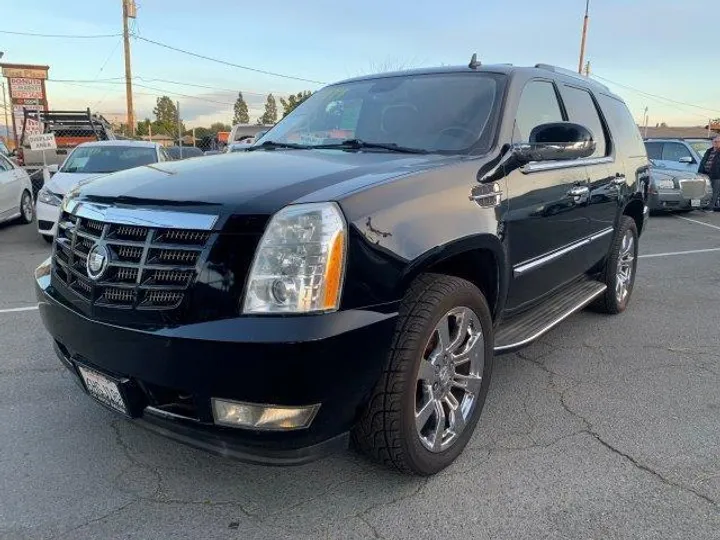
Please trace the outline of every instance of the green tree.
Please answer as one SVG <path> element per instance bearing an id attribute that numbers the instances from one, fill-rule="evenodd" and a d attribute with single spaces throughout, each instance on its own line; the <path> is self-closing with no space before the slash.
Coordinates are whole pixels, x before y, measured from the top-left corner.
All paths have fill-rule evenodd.
<path id="1" fill-rule="evenodd" d="M 155 128 L 157 125 L 158 133 L 159 135 L 160 133 L 171 136 L 176 136 L 178 129 L 178 117 L 177 108 L 174 102 L 167 96 L 163 96 L 157 99 L 156 106 L 153 111 L 156 118 L 155 126 L 153 124 L 153 134 L 156 134 Z"/>
<path id="2" fill-rule="evenodd" d="M 291 94 L 287 100 L 281 97 L 280 102 L 284 110 L 283 114 L 283 118 L 291 112 L 299 105 L 312 95 L 312 92 L 308 91 L 304 91 L 296 94 L 295 95 Z"/>
<path id="3" fill-rule="evenodd" d="M 248 124 L 250 121 L 249 115 L 248 106 L 243 97 L 242 92 L 238 92 L 238 97 L 235 103 L 234 108 L 234 113 L 233 124 Z"/>
<path id="4" fill-rule="evenodd" d="M 202 127 L 199 127 L 195 128 L 195 134 L 196 138 L 200 139 L 201 138 L 212 134 L 211 130 L 208 128 Z"/>
<path id="5" fill-rule="evenodd" d="M 267 97 L 264 114 L 258 119 L 258 124 L 263 125 L 272 125 L 277 122 L 278 116 L 277 104 L 274 97 L 271 92 Z"/>
<path id="6" fill-rule="evenodd" d="M 209 129 L 212 134 L 217 134 L 218 132 L 231 131 L 232 127 L 229 125 L 225 124 L 221 122 L 212 123 Z"/>
<path id="7" fill-rule="evenodd" d="M 145 119 L 137 124 L 136 133 L 137 136 L 140 137 L 149 135 L 151 123 L 152 123 L 149 118 L 145 118 Z"/>

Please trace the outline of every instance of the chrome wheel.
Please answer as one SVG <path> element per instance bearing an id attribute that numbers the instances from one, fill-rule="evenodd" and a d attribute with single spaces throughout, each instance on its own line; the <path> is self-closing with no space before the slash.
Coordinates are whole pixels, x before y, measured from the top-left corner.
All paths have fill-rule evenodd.
<path id="1" fill-rule="evenodd" d="M 21 211 L 23 219 L 28 223 L 32 221 L 34 214 L 33 202 L 31 197 L 28 192 L 24 192 L 21 203 Z"/>
<path id="2" fill-rule="evenodd" d="M 484 338 L 480 321 L 475 313 L 467 307 L 459 307 L 451 310 L 442 317 L 431 334 L 421 359 L 417 377 L 415 407 L 415 420 L 417 432 L 423 445 L 432 452 L 441 452 L 449 448 L 462 433 L 477 404 L 482 382 L 484 363 Z"/>
<path id="3" fill-rule="evenodd" d="M 633 276 L 635 265 L 635 238 L 632 230 L 626 230 L 623 236 L 620 247 L 620 251 L 618 259 L 615 288 L 616 296 L 618 303 L 622 304 L 629 295 L 633 280 Z"/>

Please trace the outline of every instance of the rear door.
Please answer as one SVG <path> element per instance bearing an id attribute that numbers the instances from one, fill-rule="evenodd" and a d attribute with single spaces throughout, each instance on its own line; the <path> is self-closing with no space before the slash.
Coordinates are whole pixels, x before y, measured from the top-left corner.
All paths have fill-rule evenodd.
<path id="1" fill-rule="evenodd" d="M 565 84 L 561 88 L 561 95 L 570 121 L 583 125 L 591 131 L 597 147 L 593 155 L 583 160 L 589 180 L 590 191 L 586 213 L 589 225 L 589 234 L 592 241 L 588 253 L 606 254 L 609 248 L 619 201 L 620 186 L 626 183 L 622 163 L 615 164 L 609 137 L 609 129 L 595 97 L 587 89 Z M 598 261 L 589 260 L 590 266 Z"/>
<path id="2" fill-rule="evenodd" d="M 585 271 L 586 259 L 582 243 L 589 233 L 587 210 L 590 191 L 585 167 L 579 160 L 563 161 L 533 162 L 512 171 L 508 171 L 507 182 L 509 208 L 506 218 L 509 257 L 513 270 L 513 280 L 508 298 L 508 309 L 520 309 L 547 293 Z M 558 97 L 558 90 L 553 82 L 545 80 L 531 80 L 524 88 L 516 111 L 514 143 L 527 143 L 532 129 L 542 124 L 566 119 Z"/>

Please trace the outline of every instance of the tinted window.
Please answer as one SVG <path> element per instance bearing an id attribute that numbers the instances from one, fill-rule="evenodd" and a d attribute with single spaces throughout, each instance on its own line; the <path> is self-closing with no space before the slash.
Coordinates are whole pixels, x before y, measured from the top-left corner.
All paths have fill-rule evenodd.
<path id="1" fill-rule="evenodd" d="M 572 87 L 564 86 L 561 91 L 564 104 L 570 121 L 583 125 L 591 131 L 597 147 L 593 157 L 602 157 L 607 155 L 607 143 L 604 128 L 596 106 L 591 95 L 588 91 Z"/>
<path id="2" fill-rule="evenodd" d="M 648 156 L 649 159 L 658 160 L 662 159 L 662 149 L 663 143 L 659 142 L 646 142 L 645 145 Z"/>
<path id="3" fill-rule="evenodd" d="M 69 173 L 109 173 L 154 163 L 158 161 L 155 148 L 124 146 L 90 146 L 76 148 L 67 159 L 60 170 Z"/>
<path id="4" fill-rule="evenodd" d="M 530 133 L 534 128 L 542 124 L 564 120 L 560 109 L 553 83 L 538 81 L 531 81 L 524 88 L 517 111 L 514 142 L 528 142 Z"/>
<path id="5" fill-rule="evenodd" d="M 493 74 L 454 74 L 408 75 L 350 82 L 326 87 L 311 96 L 263 136 L 263 141 L 285 142 L 312 146 L 337 144 L 346 139 L 360 139 L 366 142 L 388 143 L 435 152 L 459 153 L 468 151 L 472 148 L 488 149 L 492 138 L 494 123 L 505 77 Z"/>
<path id="6" fill-rule="evenodd" d="M 8 171 L 13 169 L 13 167 L 9 161 L 4 157 L 0 155 L 0 172 Z"/>
<path id="7" fill-rule="evenodd" d="M 4 142 L 0 141 L 0 155 L 8 156 L 11 154 L 10 153 Z"/>
<path id="8" fill-rule="evenodd" d="M 629 157 L 646 157 L 646 152 L 644 144 L 638 128 L 630 112 L 624 102 L 618 99 L 602 94 L 597 94 L 598 101 L 608 122 L 612 139 L 617 149 L 617 153 Z"/>
<path id="9" fill-rule="evenodd" d="M 688 148 L 684 144 L 671 142 L 665 142 L 663 148 L 662 159 L 669 161 L 678 161 L 682 158 L 693 158 Z"/>

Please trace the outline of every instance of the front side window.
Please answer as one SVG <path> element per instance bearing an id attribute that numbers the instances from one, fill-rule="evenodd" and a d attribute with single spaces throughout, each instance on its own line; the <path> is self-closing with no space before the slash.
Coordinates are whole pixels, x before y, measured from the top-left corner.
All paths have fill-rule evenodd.
<path id="1" fill-rule="evenodd" d="M 370 143 L 380 143 L 438 153 L 463 153 L 475 149 L 487 150 L 490 146 L 494 129 L 494 120 L 499 107 L 505 76 L 491 73 L 452 73 L 448 74 L 407 75 L 343 83 L 327 87 L 315 93 L 264 135 L 255 145 L 275 143 L 295 144 L 309 147 L 328 146 L 355 139 Z"/>
<path id="2" fill-rule="evenodd" d="M 531 131 L 536 127 L 543 124 L 563 121 L 561 110 L 553 84 L 545 81 L 531 81 L 525 87 L 521 96 L 516 115 L 514 142 L 527 143 L 529 139 Z"/>
<path id="3" fill-rule="evenodd" d="M 603 157 L 607 155 L 608 146 L 603 125 L 594 101 L 590 93 L 585 90 L 573 87 L 563 86 L 561 92 L 562 98 L 570 121 L 582 125 L 591 131 L 593 139 L 596 143 L 596 150 L 592 157 Z"/>
<path id="4" fill-rule="evenodd" d="M 76 148 L 67 159 L 60 170 L 61 172 L 70 173 L 109 173 L 141 166 L 158 162 L 157 153 L 155 148 L 125 146 L 92 146 Z"/>
<path id="5" fill-rule="evenodd" d="M 4 156 L 0 156 L 0 172 L 3 172 L 11 170 L 14 168 L 10 162 Z"/>
<path id="6" fill-rule="evenodd" d="M 688 158 L 692 159 L 691 153 L 688 148 L 684 145 L 680 143 L 666 142 L 664 145 L 663 150 L 662 159 L 668 161 L 672 161 L 676 162 L 683 158 Z"/>

